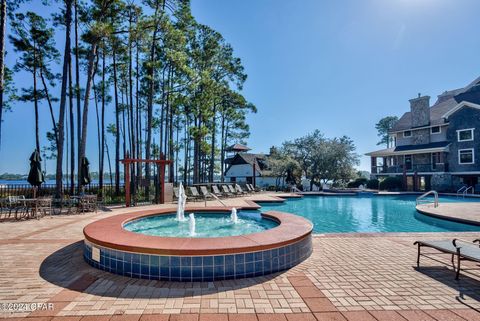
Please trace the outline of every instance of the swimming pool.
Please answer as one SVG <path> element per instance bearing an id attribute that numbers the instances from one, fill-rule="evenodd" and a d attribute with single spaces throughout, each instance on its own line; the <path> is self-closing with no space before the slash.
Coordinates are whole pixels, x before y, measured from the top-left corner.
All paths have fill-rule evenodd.
<path id="1" fill-rule="evenodd" d="M 330 196 L 307 196 L 299 199 L 288 199 L 283 203 L 260 203 L 262 212 L 273 210 L 295 214 L 309 219 L 314 225 L 314 233 L 388 232 L 438 232 L 461 231 L 480 231 L 480 226 L 475 226 L 448 221 L 426 216 L 417 212 L 415 208 L 416 202 L 416 196 Z M 464 202 L 477 201 L 470 199 L 457 199 L 453 197 L 440 197 L 440 203 L 460 201 Z"/>

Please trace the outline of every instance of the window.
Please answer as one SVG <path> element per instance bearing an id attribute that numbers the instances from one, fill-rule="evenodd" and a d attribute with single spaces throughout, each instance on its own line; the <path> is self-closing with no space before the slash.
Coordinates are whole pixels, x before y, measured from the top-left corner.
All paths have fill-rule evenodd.
<path id="1" fill-rule="evenodd" d="M 404 131 L 403 134 L 404 137 L 411 137 L 412 135 L 412 133 L 409 129 L 408 131 Z"/>
<path id="2" fill-rule="evenodd" d="M 436 134 L 441 133 L 441 127 L 439 126 L 433 126 L 435 127 L 431 127 L 431 134 Z"/>
<path id="3" fill-rule="evenodd" d="M 431 164 L 432 170 L 436 170 L 437 166 L 437 164 L 439 161 L 439 153 L 432 153 L 431 156 Z"/>
<path id="4" fill-rule="evenodd" d="M 458 151 L 458 160 L 459 164 L 473 164 L 474 162 L 474 149 L 464 149 Z"/>
<path id="5" fill-rule="evenodd" d="M 474 129 L 472 128 L 470 129 L 457 130 L 457 134 L 458 142 L 468 141 L 472 141 L 474 140 L 473 133 Z"/>
<path id="6" fill-rule="evenodd" d="M 405 155 L 404 161 L 406 170 L 411 170 L 413 166 L 412 165 L 412 155 Z"/>

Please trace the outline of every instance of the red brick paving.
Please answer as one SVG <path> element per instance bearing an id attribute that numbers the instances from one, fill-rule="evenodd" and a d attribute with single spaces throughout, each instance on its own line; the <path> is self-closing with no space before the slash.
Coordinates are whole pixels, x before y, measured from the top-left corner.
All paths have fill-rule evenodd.
<path id="1" fill-rule="evenodd" d="M 324 312 L 320 313 L 316 313 L 314 314 L 317 320 L 320 321 L 346 321 L 346 318 L 339 312 Z"/>
<path id="2" fill-rule="evenodd" d="M 408 310 L 404 311 L 398 311 L 398 313 L 408 320 L 411 321 L 435 321 L 435 319 L 430 316 L 423 311 L 419 310 Z"/>
<path id="3" fill-rule="evenodd" d="M 329 299 L 325 298 L 303 298 L 303 299 L 309 308 L 312 312 L 332 312 L 337 311 L 337 308 L 333 305 Z"/>
<path id="4" fill-rule="evenodd" d="M 462 317 L 467 320 L 472 321 L 480 321 L 480 311 L 476 311 L 471 309 L 461 309 L 457 310 L 452 310 L 454 313 Z"/>
<path id="5" fill-rule="evenodd" d="M 199 318 L 199 321 L 228 321 L 228 314 L 201 314 Z"/>
<path id="6" fill-rule="evenodd" d="M 382 321 L 407 321 L 404 317 L 397 312 L 395 311 L 370 311 L 370 315 L 371 313 L 377 320 Z"/>
<path id="7" fill-rule="evenodd" d="M 454 313 L 448 310 L 427 310 L 426 313 L 438 320 L 445 321 L 465 321 L 465 319 Z"/>
<path id="8" fill-rule="evenodd" d="M 292 314 L 285 314 L 286 317 L 288 321 L 317 321 L 315 317 L 312 313 L 294 313 Z"/>
<path id="9" fill-rule="evenodd" d="M 229 321 L 256 321 L 258 320 L 256 314 L 229 314 Z"/>
<path id="10" fill-rule="evenodd" d="M 179 314 L 177 315 L 171 315 L 169 321 L 198 321 L 199 317 L 199 315 L 197 314 Z"/>
<path id="11" fill-rule="evenodd" d="M 348 321 L 377 321 L 371 314 L 366 311 L 351 311 L 349 312 L 344 312 L 342 313 Z"/>
<path id="12" fill-rule="evenodd" d="M 261 321 L 287 321 L 287 319 L 285 315 L 283 314 L 257 314 L 258 320 Z"/>

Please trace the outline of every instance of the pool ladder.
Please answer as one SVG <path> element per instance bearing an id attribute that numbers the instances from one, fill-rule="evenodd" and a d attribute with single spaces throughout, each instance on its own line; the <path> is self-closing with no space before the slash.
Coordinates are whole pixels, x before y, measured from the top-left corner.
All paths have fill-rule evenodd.
<path id="1" fill-rule="evenodd" d="M 438 192 L 434 190 L 432 190 L 430 191 L 425 193 L 420 196 L 416 199 L 416 205 L 424 204 L 429 203 L 433 203 L 434 207 L 438 207 L 439 203 L 438 196 Z M 434 197 L 434 198 L 433 202 L 430 200 L 425 198 L 430 195 L 433 195 Z"/>
<path id="2" fill-rule="evenodd" d="M 471 193 L 474 194 L 474 188 L 473 186 L 467 187 L 468 186 L 463 186 L 458 190 L 457 191 L 457 198 L 458 198 L 460 194 L 461 194 L 464 199 L 467 194 L 471 189 Z"/>

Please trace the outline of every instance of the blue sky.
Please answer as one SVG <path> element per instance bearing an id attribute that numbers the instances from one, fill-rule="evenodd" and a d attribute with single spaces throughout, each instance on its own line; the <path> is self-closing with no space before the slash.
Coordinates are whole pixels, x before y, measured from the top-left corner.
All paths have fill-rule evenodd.
<path id="1" fill-rule="evenodd" d="M 251 136 L 247 144 L 257 152 L 268 152 L 269 147 L 318 129 L 329 137 L 347 135 L 354 139 L 359 155 L 378 148 L 375 124 L 383 116 L 400 115 L 409 109 L 408 100 L 420 93 L 432 96 L 432 104 L 438 94 L 446 90 L 461 87 L 480 75 L 480 38 L 475 30 L 480 30 L 480 0 L 345 0 L 331 1 L 307 0 L 297 1 L 275 0 L 192 0 L 193 13 L 199 22 L 206 24 L 221 32 L 243 61 L 248 77 L 244 90 L 245 96 L 258 107 L 258 113 L 250 116 Z M 28 172 L 27 157 L 34 147 L 33 106 L 18 104 L 16 112 L 5 115 L 3 141 L 0 156 L 0 172 Z M 89 144 L 89 152 L 95 155 L 96 151 L 94 114 L 92 114 Z M 50 126 L 46 104 L 42 108 L 44 129 Z M 360 168 L 369 170 L 369 159 L 363 156 Z M 6 63 L 13 64 L 14 55 L 11 49 Z M 49 172 L 53 170 L 54 163 L 50 161 Z M 96 160 L 92 158 L 92 167 L 96 168 Z"/>

